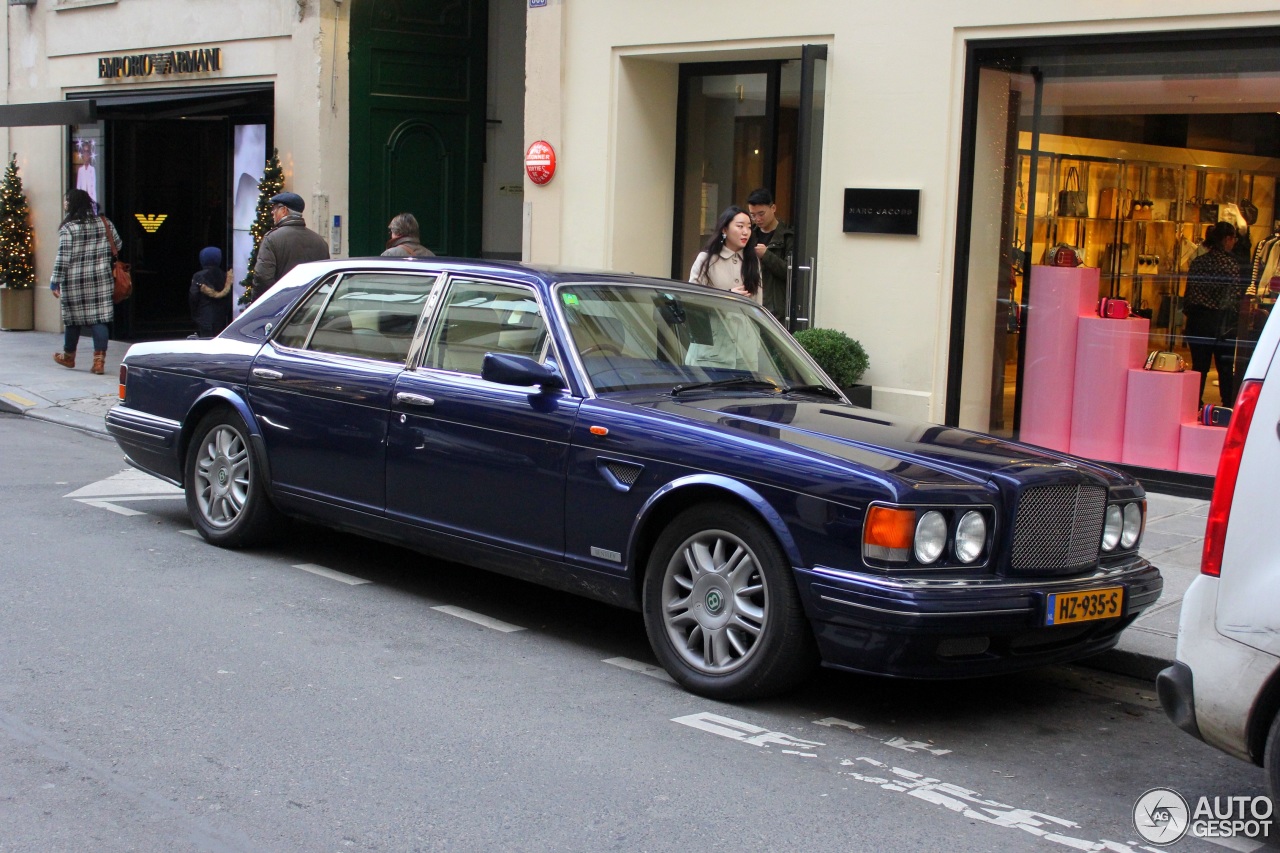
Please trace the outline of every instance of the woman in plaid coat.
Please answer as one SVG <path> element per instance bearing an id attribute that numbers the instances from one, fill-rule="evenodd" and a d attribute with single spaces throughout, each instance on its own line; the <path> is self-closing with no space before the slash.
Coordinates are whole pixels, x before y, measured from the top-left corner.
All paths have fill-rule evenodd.
<path id="1" fill-rule="evenodd" d="M 84 190 L 72 189 L 67 194 L 64 204 L 65 215 L 59 231 L 59 244 L 49 287 L 61 300 L 61 318 L 65 327 L 63 352 L 54 354 L 54 360 L 65 367 L 73 368 L 82 327 L 90 327 L 94 347 L 93 374 L 103 374 L 109 333 L 107 325 L 114 316 L 112 258 L 114 246 L 120 246 L 120 238 L 113 224 L 105 216 L 94 216 L 92 199 Z"/>

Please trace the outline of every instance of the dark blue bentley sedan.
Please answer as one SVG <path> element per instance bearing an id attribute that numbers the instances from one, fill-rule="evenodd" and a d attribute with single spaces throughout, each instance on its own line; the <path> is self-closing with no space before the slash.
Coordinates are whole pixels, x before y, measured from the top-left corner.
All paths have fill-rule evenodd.
<path id="1" fill-rule="evenodd" d="M 298 266 L 215 339 L 135 344 L 120 367 L 121 402 L 107 414 L 107 427 L 135 466 L 184 488 L 191 519 L 206 540 L 223 547 L 251 546 L 278 532 L 282 515 L 301 517 L 642 611 L 653 651 L 666 670 L 689 690 L 721 700 L 760 696 L 796 685 L 817 664 L 893 676 L 947 678 L 997 673 L 1080 658 L 1107 649 L 1163 589 L 1159 571 L 1138 554 L 1145 514 L 1144 490 L 1134 479 L 1096 464 L 959 429 L 912 422 L 850 404 L 770 314 L 745 299 L 701 286 L 615 274 L 551 271 L 518 265 L 435 259 L 356 259 Z"/>

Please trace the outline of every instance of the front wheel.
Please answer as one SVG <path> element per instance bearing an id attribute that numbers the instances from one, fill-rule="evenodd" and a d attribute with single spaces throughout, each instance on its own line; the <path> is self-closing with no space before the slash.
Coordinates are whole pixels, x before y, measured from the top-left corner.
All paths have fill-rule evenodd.
<path id="1" fill-rule="evenodd" d="M 189 515 L 202 536 L 211 544 L 229 548 L 247 547 L 264 543 L 277 528 L 282 518 L 267 495 L 249 441 L 249 433 L 241 417 L 232 410 L 222 409 L 207 414 L 196 427 L 186 460 L 185 494 Z"/>
<path id="2" fill-rule="evenodd" d="M 692 508 L 679 515 L 659 537 L 649 561 L 643 589 L 643 609 L 647 633 L 657 658 L 672 677 L 689 691 L 720 700 L 756 698 L 787 690 L 807 677 L 817 658 L 812 632 L 803 612 L 790 568 L 774 538 L 753 515 L 733 505 L 718 503 Z"/>

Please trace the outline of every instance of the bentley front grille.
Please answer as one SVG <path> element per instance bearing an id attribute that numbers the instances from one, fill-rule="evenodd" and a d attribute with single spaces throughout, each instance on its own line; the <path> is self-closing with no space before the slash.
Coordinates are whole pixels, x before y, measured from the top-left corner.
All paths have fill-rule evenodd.
<path id="1" fill-rule="evenodd" d="M 1028 488 L 1022 495 L 1014 527 L 1011 566 L 1014 571 L 1084 569 L 1096 563 L 1099 553 L 1106 508 L 1107 490 L 1101 486 L 1079 484 Z"/>

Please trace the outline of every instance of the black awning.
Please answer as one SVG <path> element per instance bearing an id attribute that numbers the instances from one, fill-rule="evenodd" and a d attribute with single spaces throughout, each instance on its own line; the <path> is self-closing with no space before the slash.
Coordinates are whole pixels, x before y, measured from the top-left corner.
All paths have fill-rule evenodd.
<path id="1" fill-rule="evenodd" d="M 0 105 L 0 127 L 39 126 L 60 126 L 90 123 L 97 120 L 95 102 L 91 100 L 68 101 L 10 104 Z"/>

